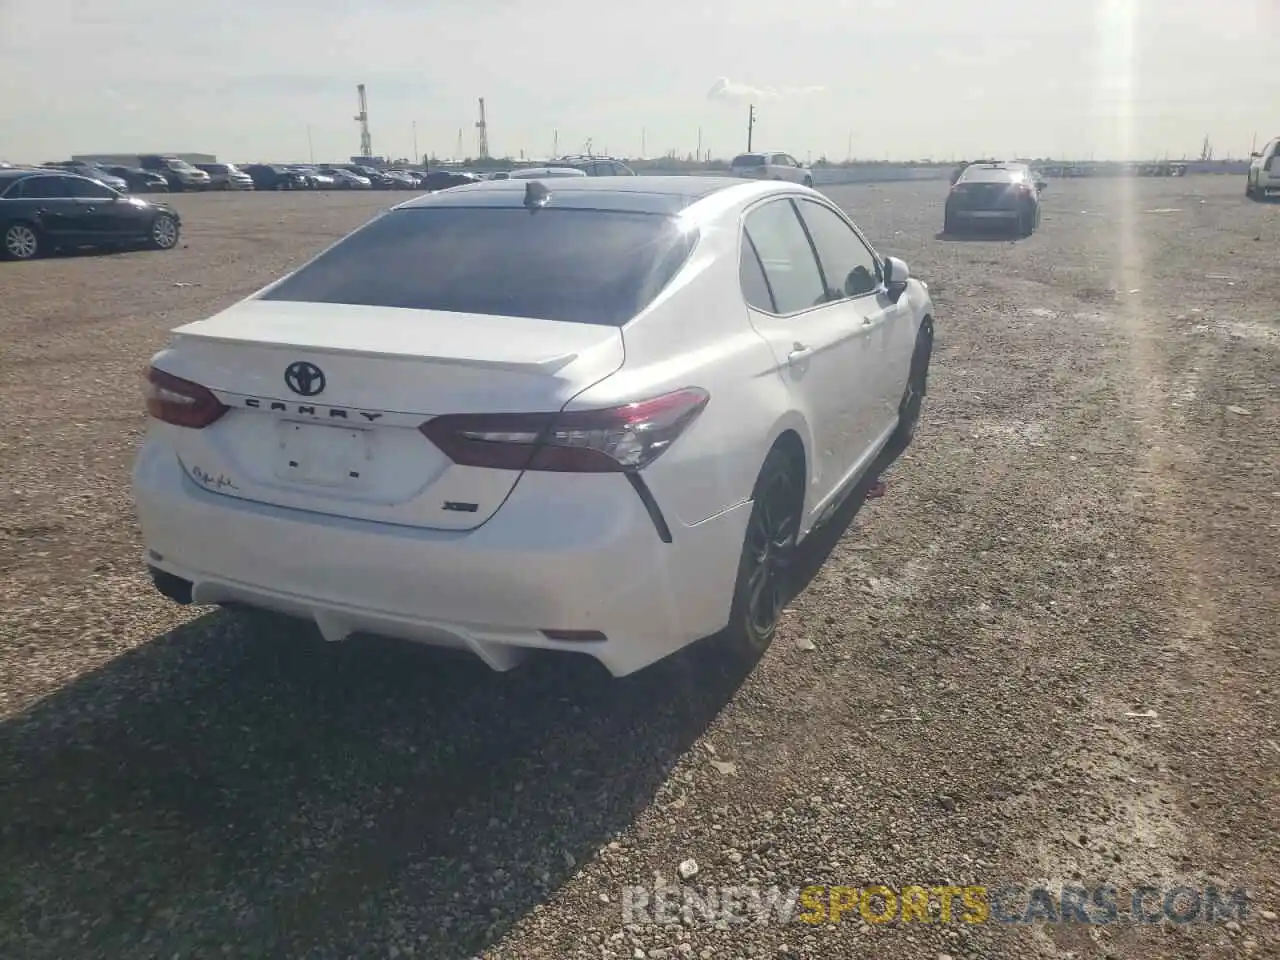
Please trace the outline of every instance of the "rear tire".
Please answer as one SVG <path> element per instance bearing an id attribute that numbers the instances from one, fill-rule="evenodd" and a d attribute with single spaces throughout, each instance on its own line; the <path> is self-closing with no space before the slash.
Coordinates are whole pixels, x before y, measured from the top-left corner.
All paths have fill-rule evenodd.
<path id="1" fill-rule="evenodd" d="M 1034 232 L 1037 218 L 1035 207 L 1024 210 L 1020 213 L 1017 222 L 1017 232 L 1020 237 L 1026 238 L 1031 236 Z"/>
<path id="2" fill-rule="evenodd" d="M 814 179 L 810 176 L 806 176 L 803 181 L 803 185 L 810 188 L 814 187 Z"/>
<path id="3" fill-rule="evenodd" d="M 0 251 L 5 258 L 15 260 L 28 260 L 38 258 L 44 251 L 44 241 L 39 229 L 32 224 L 22 221 L 9 224 L 4 230 Z"/>
<path id="4" fill-rule="evenodd" d="M 790 570 L 795 551 L 804 496 L 804 469 L 802 460 L 784 446 L 778 445 L 770 451 L 761 469 L 752 494 L 753 503 L 738 569 L 728 625 L 722 636 L 727 654 L 740 666 L 749 668 L 756 663 L 773 641 L 782 611 L 790 597 Z"/>

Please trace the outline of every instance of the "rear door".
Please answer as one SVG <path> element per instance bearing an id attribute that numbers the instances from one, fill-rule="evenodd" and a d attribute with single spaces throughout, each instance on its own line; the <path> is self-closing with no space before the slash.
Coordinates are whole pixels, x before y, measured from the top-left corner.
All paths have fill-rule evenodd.
<path id="1" fill-rule="evenodd" d="M 210 388 L 230 412 L 201 430 L 165 427 L 188 476 L 212 492 L 286 507 L 410 526 L 464 530 L 479 526 L 499 509 L 521 475 L 520 467 L 459 466 L 419 428 L 443 415 L 502 415 L 502 424 L 485 431 L 538 435 L 527 414 L 554 414 L 581 391 L 618 371 L 624 360 L 621 324 L 641 310 L 684 262 L 689 239 L 670 218 L 621 212 L 560 209 L 425 207 L 388 212 L 282 281 L 208 320 L 178 328 L 176 344 L 153 361 L 160 370 Z M 459 432 L 462 443 L 484 443 Z"/>
<path id="2" fill-rule="evenodd" d="M 42 232 L 56 239 L 75 240 L 78 232 L 78 210 L 74 200 L 69 195 L 66 185 L 70 178 L 55 174 L 31 176 L 21 181 L 19 198 L 35 202 L 33 216 Z"/>
<path id="3" fill-rule="evenodd" d="M 743 291 L 752 325 L 771 346 L 781 375 L 808 424 L 812 439 L 810 483 L 814 493 L 812 509 L 820 509 L 842 485 L 854 452 L 863 437 L 858 425 L 859 410 L 872 404 L 873 388 L 863 373 L 871 364 L 860 312 L 846 300 L 830 297 L 815 251 L 793 201 L 785 197 L 770 199 L 752 208 L 745 217 L 740 266 Z"/>

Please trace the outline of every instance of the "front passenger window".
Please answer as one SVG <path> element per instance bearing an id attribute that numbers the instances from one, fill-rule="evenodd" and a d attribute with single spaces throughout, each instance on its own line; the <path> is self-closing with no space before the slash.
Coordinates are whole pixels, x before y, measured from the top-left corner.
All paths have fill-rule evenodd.
<path id="1" fill-rule="evenodd" d="M 758 256 L 773 297 L 776 314 L 785 315 L 808 309 L 826 302 L 821 275 L 807 236 L 790 199 L 780 199 L 768 202 L 750 212 L 745 220 L 745 231 Z"/>
<path id="2" fill-rule="evenodd" d="M 76 198 L 108 200 L 116 196 L 115 191 L 95 181 L 84 179 L 69 179 L 64 182 L 67 188 L 67 195 Z"/>
<path id="3" fill-rule="evenodd" d="M 851 227 L 836 213 L 821 203 L 805 199 L 796 202 L 817 251 L 826 285 L 828 300 L 836 300 L 864 296 L 878 289 L 881 277 L 879 265 L 875 257 Z"/>

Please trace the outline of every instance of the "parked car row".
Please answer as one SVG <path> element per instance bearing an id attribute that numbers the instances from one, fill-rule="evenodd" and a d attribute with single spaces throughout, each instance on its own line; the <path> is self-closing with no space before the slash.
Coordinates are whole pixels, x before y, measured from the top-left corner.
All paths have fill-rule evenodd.
<path id="1" fill-rule="evenodd" d="M 430 176 L 422 171 L 397 168 L 378 168 L 357 164 L 303 164 L 253 163 L 244 165 L 241 170 L 252 182 L 254 188 L 261 190 L 338 189 L 425 190 L 424 181 Z"/>

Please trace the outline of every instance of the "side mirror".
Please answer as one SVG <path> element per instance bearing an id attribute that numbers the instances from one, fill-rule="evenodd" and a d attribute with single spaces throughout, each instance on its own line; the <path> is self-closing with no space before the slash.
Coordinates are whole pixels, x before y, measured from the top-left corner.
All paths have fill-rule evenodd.
<path id="1" fill-rule="evenodd" d="M 895 300 L 899 299 L 906 289 L 907 282 L 910 277 L 909 268 L 905 261 L 895 257 L 886 257 L 883 266 L 884 280 L 889 296 Z"/>
<path id="2" fill-rule="evenodd" d="M 1036 180 L 1035 185 L 1036 189 L 1038 192 L 1046 189 L 1048 185 L 1046 181 L 1042 180 Z"/>

